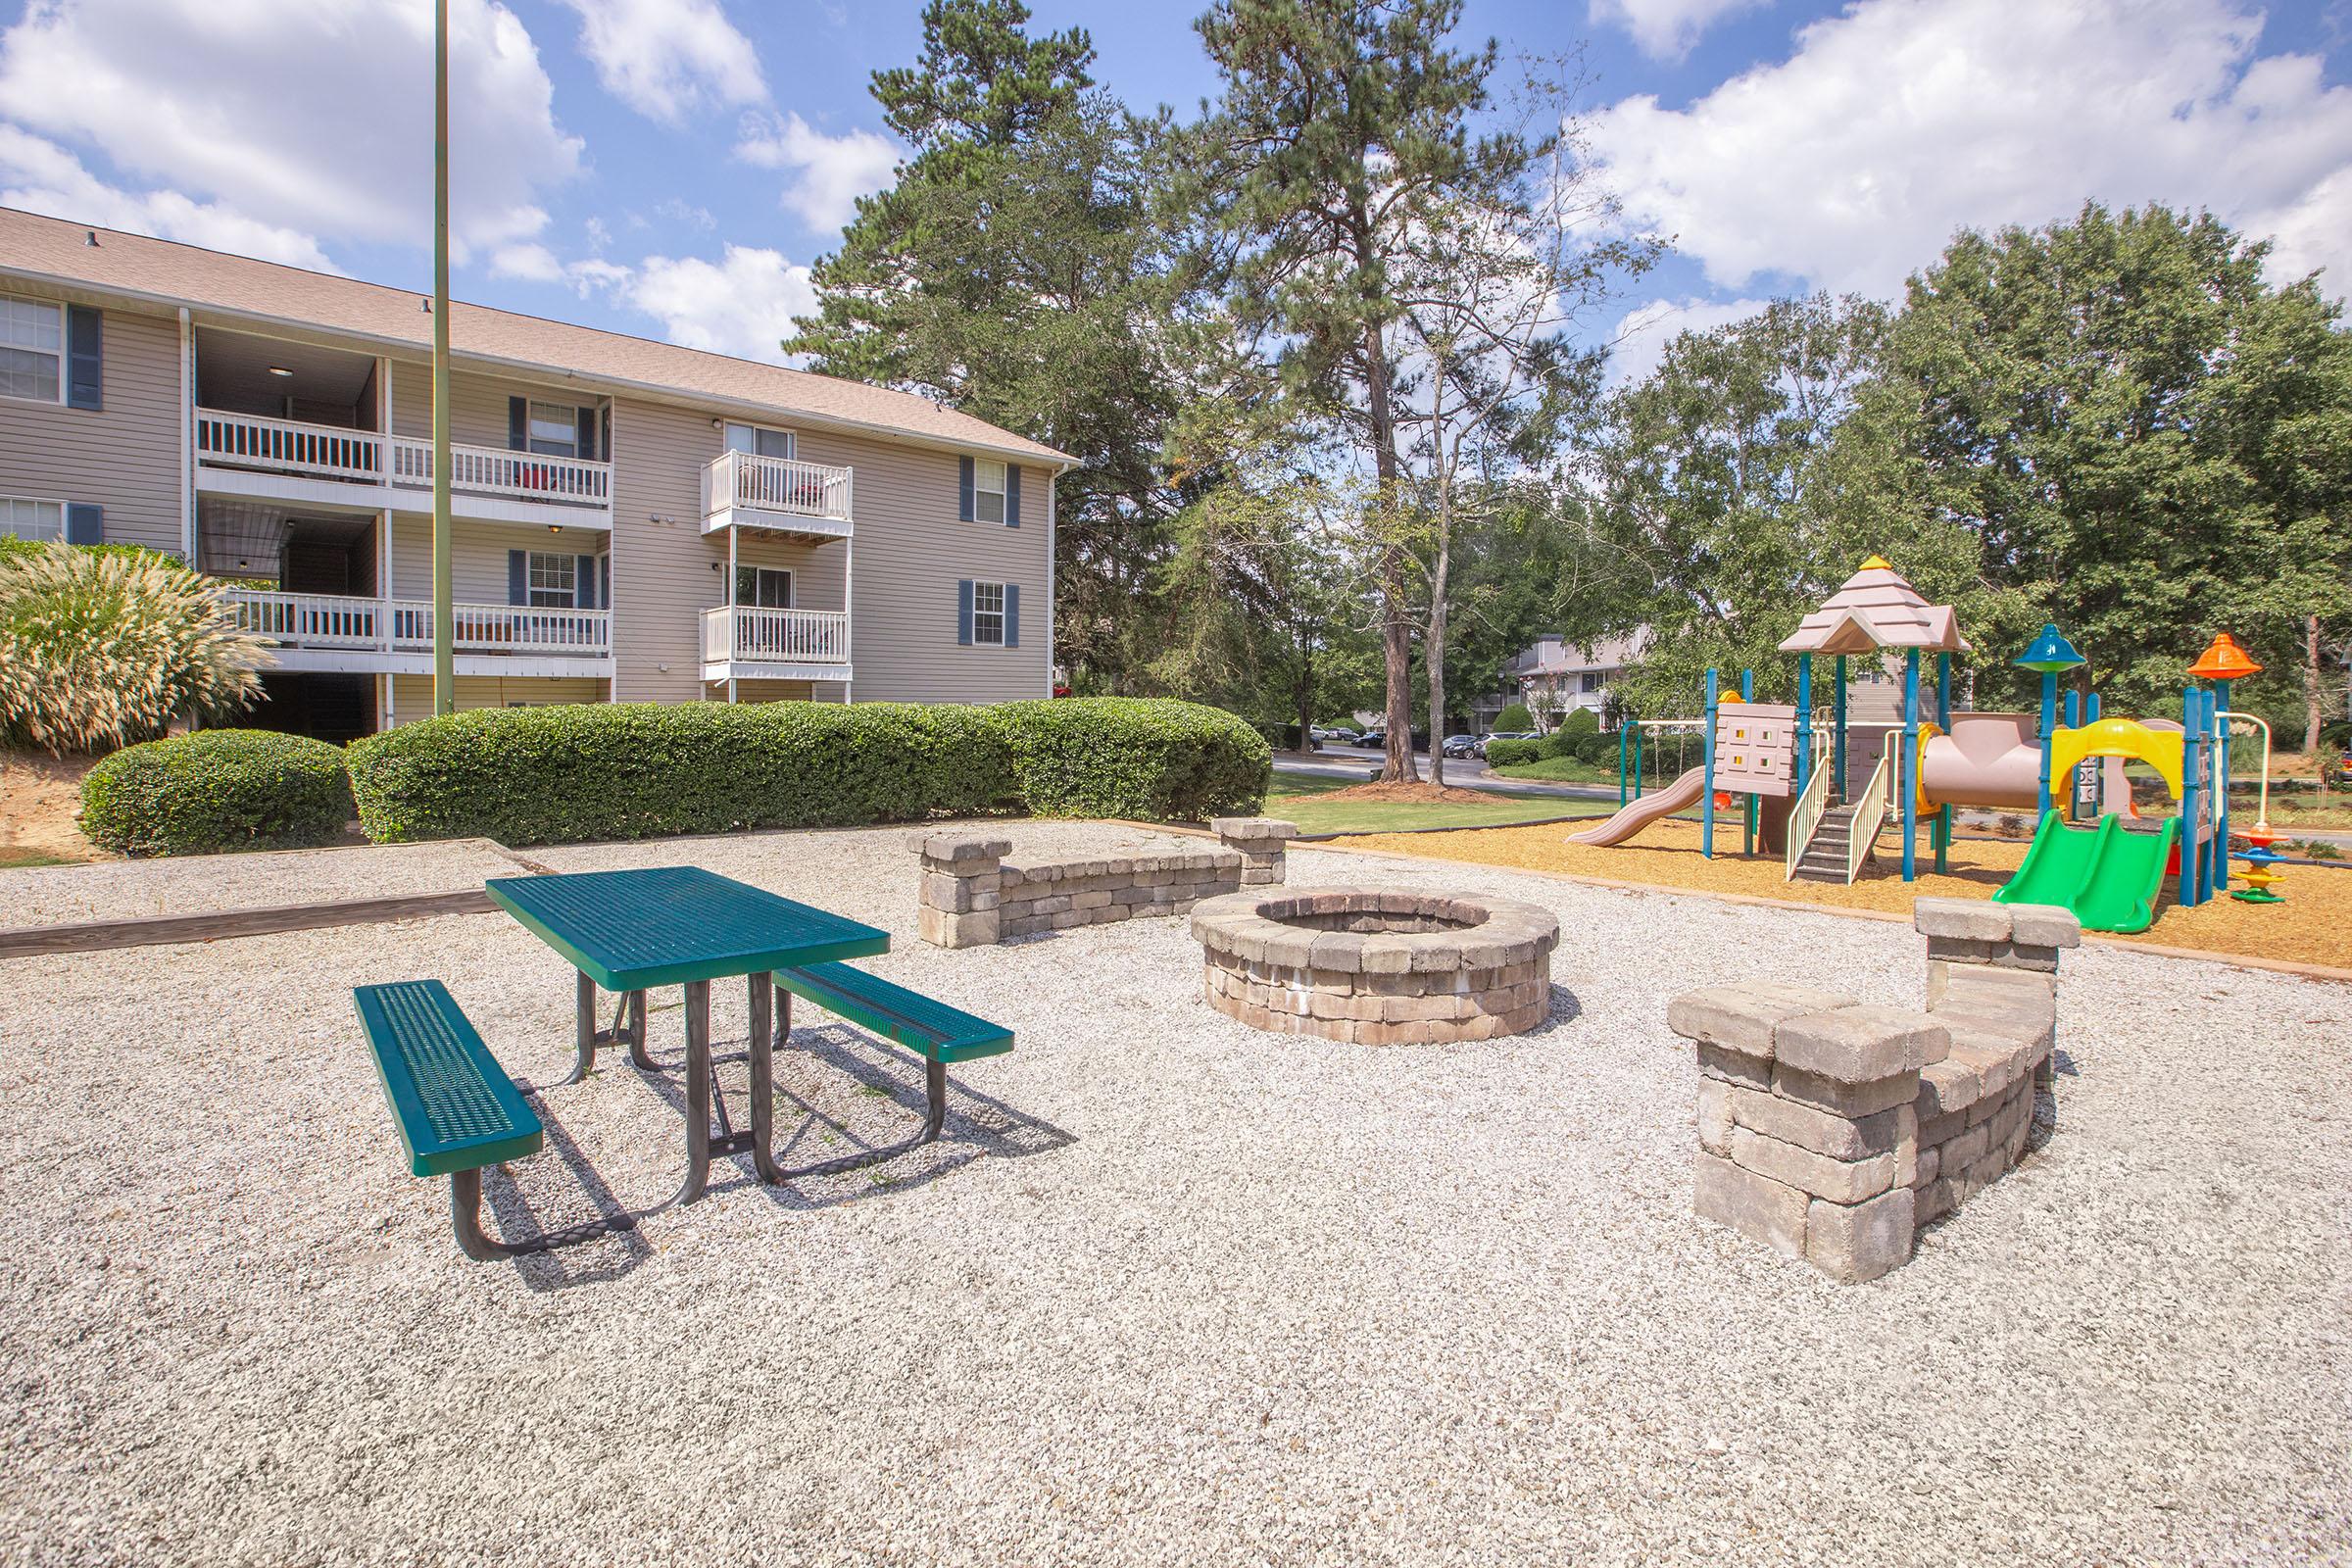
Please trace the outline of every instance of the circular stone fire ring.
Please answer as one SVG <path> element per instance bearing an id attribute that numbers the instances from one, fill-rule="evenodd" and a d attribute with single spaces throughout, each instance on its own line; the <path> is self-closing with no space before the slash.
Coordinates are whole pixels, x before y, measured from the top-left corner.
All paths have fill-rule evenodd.
<path id="1" fill-rule="evenodd" d="M 1434 1043 L 1485 1039 L 1533 1030 L 1548 1015 L 1550 956 L 1558 940 L 1558 919 L 1546 909 L 1509 900 L 1346 889 L 1277 888 L 1220 896 L 1196 905 L 1191 928 L 1204 948 L 1206 998 L 1214 1008 L 1253 1027 L 1367 1044 Z"/>

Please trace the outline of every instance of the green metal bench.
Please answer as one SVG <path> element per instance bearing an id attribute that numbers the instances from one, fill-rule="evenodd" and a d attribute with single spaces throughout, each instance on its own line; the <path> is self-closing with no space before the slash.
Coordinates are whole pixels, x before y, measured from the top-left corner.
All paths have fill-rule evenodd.
<path id="1" fill-rule="evenodd" d="M 628 1229 L 626 1217 L 514 1245 L 486 1236 L 480 1222 L 481 1169 L 534 1153 L 543 1146 L 543 1125 L 439 980 L 421 980 L 355 988 L 355 1004 L 415 1176 L 450 1176 L 453 1227 L 466 1255 L 480 1261 L 538 1252 L 611 1229 Z"/>
<path id="2" fill-rule="evenodd" d="M 926 1116 L 920 1133 L 898 1144 L 781 1173 L 784 1178 L 834 1172 L 884 1159 L 935 1141 L 942 1131 L 946 1110 L 946 1065 L 1011 1052 L 1015 1042 L 1012 1031 L 837 960 L 773 971 L 777 992 L 779 1037 L 790 1040 L 792 997 L 800 997 L 852 1023 L 900 1044 L 921 1055 L 925 1061 Z"/>

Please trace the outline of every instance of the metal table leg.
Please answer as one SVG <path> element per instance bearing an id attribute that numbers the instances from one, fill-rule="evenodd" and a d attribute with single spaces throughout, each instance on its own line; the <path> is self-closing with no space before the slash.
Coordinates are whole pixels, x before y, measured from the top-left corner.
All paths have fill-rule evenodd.
<path id="1" fill-rule="evenodd" d="M 710 1033 L 710 981 L 694 981 L 684 984 L 687 1046 L 685 1075 L 688 1172 L 679 1200 L 681 1203 L 692 1203 L 703 1196 L 707 1186 L 710 1153 L 710 1097 L 712 1068 Z"/>
<path id="2" fill-rule="evenodd" d="M 594 1070 L 598 1034 L 595 1010 L 597 990 L 594 980 L 583 970 L 576 973 L 575 1007 L 575 1066 L 565 1082 L 572 1085 L 581 1082 Z"/>
<path id="3" fill-rule="evenodd" d="M 789 1039 L 791 994 L 777 991 L 768 972 L 757 972 L 749 977 L 751 1031 L 749 1045 L 752 1108 L 752 1142 L 757 1172 L 760 1181 L 773 1184 L 782 1178 L 771 1152 L 774 1117 L 773 1048 L 778 1033 Z M 782 1004 L 781 1030 L 773 1028 L 775 1004 Z"/>
<path id="4" fill-rule="evenodd" d="M 656 1071 L 656 1065 L 648 1052 L 646 992 L 636 991 L 628 994 L 626 1000 L 628 1048 L 632 1064 L 644 1071 Z"/>

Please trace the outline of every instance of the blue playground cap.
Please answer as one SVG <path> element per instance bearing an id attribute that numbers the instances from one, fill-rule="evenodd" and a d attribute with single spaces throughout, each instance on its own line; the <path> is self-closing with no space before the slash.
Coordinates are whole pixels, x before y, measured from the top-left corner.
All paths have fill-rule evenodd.
<path id="1" fill-rule="evenodd" d="M 2020 666 L 2045 673 L 2051 673 L 2079 666 L 2086 662 L 2061 633 L 2054 622 L 2048 624 L 2015 662 Z"/>

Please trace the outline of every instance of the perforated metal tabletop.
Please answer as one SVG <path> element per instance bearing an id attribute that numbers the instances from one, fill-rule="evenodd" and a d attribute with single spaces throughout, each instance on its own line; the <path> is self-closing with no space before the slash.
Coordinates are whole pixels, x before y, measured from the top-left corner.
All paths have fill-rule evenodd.
<path id="1" fill-rule="evenodd" d="M 890 950 L 886 931 L 785 899 L 695 866 L 494 878 L 485 885 L 489 896 L 608 992 L 623 992 L 797 967 L 813 962 L 877 956 Z"/>

